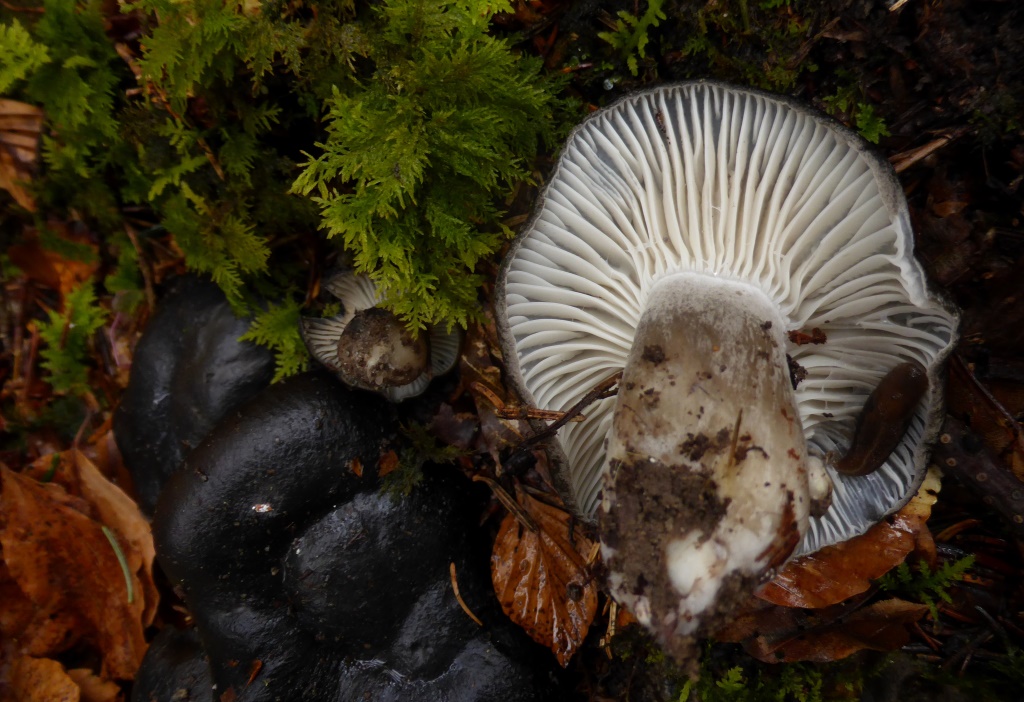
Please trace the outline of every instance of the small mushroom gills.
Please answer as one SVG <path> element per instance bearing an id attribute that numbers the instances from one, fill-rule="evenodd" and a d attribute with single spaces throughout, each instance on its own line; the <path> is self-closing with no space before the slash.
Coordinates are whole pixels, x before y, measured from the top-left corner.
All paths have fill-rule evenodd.
<path id="1" fill-rule="evenodd" d="M 505 259 L 496 296 L 496 314 L 509 374 L 524 400 L 540 408 L 565 410 L 611 374 L 622 371 L 617 393 L 588 407 L 584 421 L 563 426 L 550 446 L 555 484 L 577 516 L 599 525 L 610 590 L 679 659 L 691 654 L 693 641 L 730 616 L 730 610 L 786 560 L 859 535 L 910 500 L 925 476 L 928 443 L 936 432 L 941 403 L 940 367 L 956 338 L 957 314 L 928 289 L 923 270 L 913 257 L 908 210 L 895 173 L 860 138 L 828 118 L 785 98 L 710 82 L 691 82 L 635 93 L 592 115 L 572 133 L 532 216 Z M 850 450 L 859 417 L 872 391 L 897 367 L 861 423 L 864 434 L 897 423 L 896 440 L 863 438 Z"/>
<path id="2" fill-rule="evenodd" d="M 311 354 L 348 386 L 381 393 L 394 403 L 423 394 L 432 379 L 451 370 L 457 359 L 461 336 L 457 330 L 447 331 L 440 325 L 430 325 L 424 334 L 413 334 L 396 315 L 379 307 L 380 298 L 377 288 L 369 277 L 346 271 L 330 277 L 324 284 L 324 289 L 343 304 L 343 312 L 330 318 L 301 318 L 302 336 Z"/>

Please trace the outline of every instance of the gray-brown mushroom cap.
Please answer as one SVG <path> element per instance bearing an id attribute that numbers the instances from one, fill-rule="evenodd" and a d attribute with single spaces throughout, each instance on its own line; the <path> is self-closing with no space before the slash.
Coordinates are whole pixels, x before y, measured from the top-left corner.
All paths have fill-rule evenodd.
<path id="1" fill-rule="evenodd" d="M 957 314 L 928 289 L 922 266 L 913 258 L 913 239 L 903 192 L 890 166 L 849 130 L 793 101 L 706 81 L 665 86 L 631 95 L 592 115 L 573 132 L 530 220 L 512 246 L 499 277 L 495 310 L 509 377 L 528 404 L 547 409 L 568 409 L 598 382 L 626 366 L 638 323 L 658 282 L 682 273 L 745 284 L 773 303 L 787 331 L 821 328 L 828 340 L 820 345 L 787 344 L 786 352 L 806 373 L 794 396 L 808 448 L 816 456 L 846 451 L 865 398 L 893 366 L 914 360 L 927 369 L 931 387 L 912 418 L 904 440 L 876 472 L 862 477 L 828 473 L 833 483 L 832 505 L 822 517 L 813 517 L 795 553 L 808 553 L 859 534 L 907 502 L 924 478 L 929 441 L 936 435 L 941 405 L 941 366 L 956 338 Z M 563 426 L 551 448 L 558 487 L 578 516 L 592 519 L 599 501 L 615 397 L 588 407 L 585 421 Z"/>
<path id="2" fill-rule="evenodd" d="M 380 298 L 374 283 L 367 276 L 345 271 L 326 280 L 323 287 L 343 304 L 343 312 L 331 318 L 302 317 L 300 329 L 307 348 L 316 360 L 333 372 L 347 385 L 378 392 L 393 402 L 399 402 L 423 393 L 433 378 L 450 371 L 457 361 L 462 335 L 457 329 L 449 331 L 440 325 L 430 325 L 425 332 L 414 338 L 395 315 L 377 307 Z"/>

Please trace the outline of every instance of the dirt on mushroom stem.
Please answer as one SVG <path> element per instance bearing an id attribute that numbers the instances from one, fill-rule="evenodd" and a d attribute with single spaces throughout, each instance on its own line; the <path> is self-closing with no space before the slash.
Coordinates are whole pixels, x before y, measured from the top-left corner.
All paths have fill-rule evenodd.
<path id="1" fill-rule="evenodd" d="M 781 319 L 773 304 L 754 287 L 695 274 L 679 274 L 662 279 L 652 290 L 624 370 L 609 439 L 609 465 L 600 515 L 603 548 L 612 595 L 654 633 L 662 647 L 688 668 L 694 665 L 694 640 L 729 619 L 736 606 L 793 552 L 806 530 L 812 499 L 809 472 L 822 470 L 821 461 L 809 455 L 790 382 Z"/>

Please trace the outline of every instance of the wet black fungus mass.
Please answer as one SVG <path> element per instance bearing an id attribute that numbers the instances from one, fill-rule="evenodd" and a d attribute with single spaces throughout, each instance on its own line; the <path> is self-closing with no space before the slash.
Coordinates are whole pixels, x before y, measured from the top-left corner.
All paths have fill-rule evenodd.
<path id="1" fill-rule="evenodd" d="M 249 329 L 249 320 L 236 317 L 223 294 L 214 283 L 186 275 L 176 280 L 162 298 L 136 349 L 129 382 L 113 420 L 115 437 L 134 482 L 139 504 L 147 514 L 151 514 L 162 486 L 192 448 L 197 445 L 230 410 L 256 394 L 270 383 L 274 372 L 274 356 L 268 349 L 237 340 Z"/>
<path id="2" fill-rule="evenodd" d="M 270 387 L 223 421 L 190 455 L 166 485 L 155 511 L 154 530 L 159 562 L 192 613 L 218 695 L 232 689 L 235 700 L 331 700 L 509 702 L 549 699 L 555 694 L 550 660 L 502 615 L 487 575 L 487 553 L 474 543 L 480 504 L 467 480 L 450 469 L 431 471 L 407 499 L 383 493 L 375 468 L 383 438 L 393 427 L 392 407 L 374 394 L 347 389 L 326 374 L 305 374 Z M 481 628 L 459 607 L 449 569 L 454 562 L 461 597 L 485 625 Z M 143 663 L 143 677 L 159 660 L 160 647 Z M 133 700 L 148 700 L 146 690 L 138 689 Z M 180 660 L 168 674 L 183 670 Z"/>

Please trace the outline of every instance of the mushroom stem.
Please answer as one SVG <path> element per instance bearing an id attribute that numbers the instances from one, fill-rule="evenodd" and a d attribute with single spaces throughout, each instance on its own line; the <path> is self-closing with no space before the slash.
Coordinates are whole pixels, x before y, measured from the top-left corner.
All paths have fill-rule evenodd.
<path id="1" fill-rule="evenodd" d="M 688 657 L 693 638 L 727 616 L 735 604 L 792 554 L 807 528 L 809 511 L 823 466 L 820 460 L 809 455 L 789 376 L 784 337 L 786 330 L 781 313 L 761 290 L 751 285 L 704 274 L 680 273 L 664 277 L 651 288 L 620 383 L 608 446 L 609 465 L 600 514 L 603 549 L 613 596 L 658 636 L 663 646 L 678 658 Z"/>

